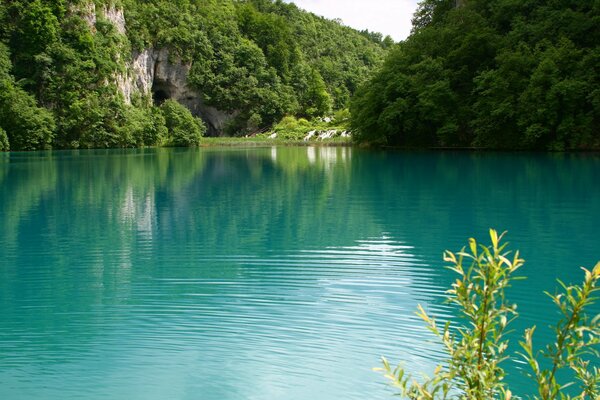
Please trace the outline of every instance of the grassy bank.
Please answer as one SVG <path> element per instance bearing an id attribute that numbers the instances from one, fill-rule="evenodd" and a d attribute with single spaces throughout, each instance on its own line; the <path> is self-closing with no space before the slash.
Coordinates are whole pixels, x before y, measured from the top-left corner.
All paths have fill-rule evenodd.
<path id="1" fill-rule="evenodd" d="M 322 141 L 306 141 L 294 139 L 277 138 L 271 139 L 263 137 L 251 137 L 247 138 L 239 137 L 220 137 L 212 138 L 203 138 L 200 145 L 202 147 L 215 147 L 219 146 L 232 147 L 254 146 L 256 147 L 279 146 L 347 146 L 352 145 L 352 139 L 339 137 Z"/>

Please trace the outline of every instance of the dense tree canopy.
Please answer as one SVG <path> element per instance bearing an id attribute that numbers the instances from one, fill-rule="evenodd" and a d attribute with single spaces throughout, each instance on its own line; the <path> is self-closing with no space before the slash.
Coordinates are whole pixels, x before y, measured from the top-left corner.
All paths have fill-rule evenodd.
<path id="1" fill-rule="evenodd" d="M 411 36 L 392 50 L 380 70 L 359 91 L 352 104 L 353 122 L 360 141 L 406 146 L 459 146 L 493 148 L 581 149 L 600 148 L 600 29 L 600 1 L 560 0 L 423 0 L 415 14 Z"/>
<path id="2" fill-rule="evenodd" d="M 14 78 L 10 75 L 11 67 L 8 48 L 0 42 L 0 151 L 5 151 L 11 149 L 31 150 L 48 148 L 53 138 L 53 132 L 55 127 L 52 115 L 48 110 L 37 106 L 35 98 L 16 84 Z"/>
<path id="3" fill-rule="evenodd" d="M 206 130 L 186 109 L 154 105 L 151 98 L 134 98 L 130 106 L 119 89 L 119 77 L 127 73 L 127 63 L 134 53 L 150 48 L 156 49 L 167 48 L 172 55 L 191 65 L 188 83 L 201 94 L 206 104 L 236 116 L 227 127 L 228 134 L 241 134 L 271 125 L 286 115 L 305 117 L 319 116 L 348 106 L 350 97 L 382 60 L 391 40 L 366 32 L 359 32 L 301 10 L 279 0 L 1 0 L 0 6 L 0 139 L 6 136 L 11 150 L 82 147 L 119 147 L 164 144 L 197 144 L 197 133 Z M 106 9 L 123 10 L 126 26 L 125 32 L 106 18 Z M 186 137 L 167 123 L 174 116 L 188 127 L 197 127 Z"/>

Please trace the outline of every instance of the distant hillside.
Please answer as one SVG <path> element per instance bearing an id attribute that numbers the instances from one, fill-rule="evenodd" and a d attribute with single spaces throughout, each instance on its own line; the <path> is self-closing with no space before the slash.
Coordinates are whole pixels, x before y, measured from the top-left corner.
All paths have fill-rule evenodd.
<path id="1" fill-rule="evenodd" d="M 132 0 L 3 0 L 0 4 L 0 149 L 25 150 L 48 148 L 127 147 L 147 145 L 187 145 L 197 143 L 201 135 L 242 135 L 268 127 L 286 115 L 314 117 L 347 107 L 350 97 L 381 62 L 390 43 L 379 35 L 355 30 L 298 9 L 295 5 L 272 0 L 162 0 L 154 1 Z"/>

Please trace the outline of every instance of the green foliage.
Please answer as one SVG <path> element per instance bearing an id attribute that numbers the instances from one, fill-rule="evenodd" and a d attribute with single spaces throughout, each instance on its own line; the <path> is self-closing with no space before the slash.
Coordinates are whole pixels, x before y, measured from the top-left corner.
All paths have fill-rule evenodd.
<path id="1" fill-rule="evenodd" d="M 334 115 L 334 120 L 340 123 L 344 122 L 345 123 L 350 121 L 351 117 L 351 115 L 349 109 L 342 109 L 337 111 Z"/>
<path id="2" fill-rule="evenodd" d="M 238 8 L 238 13 L 239 27 L 244 36 L 248 37 L 259 46 L 267 60 L 269 65 L 276 69 L 281 77 L 285 79 L 289 77 L 290 64 L 297 61 L 293 59 L 297 54 L 297 44 L 293 39 L 293 35 L 289 25 L 284 17 L 273 13 L 260 13 L 252 3 L 243 3 Z"/>
<path id="3" fill-rule="evenodd" d="M 87 148 L 101 148 L 122 147 L 128 144 L 120 134 L 120 130 L 124 111 L 124 106 L 117 97 L 113 96 L 106 89 L 105 93 L 93 91 L 83 94 L 81 98 L 71 99 L 59 113 L 62 117 L 58 119 L 58 129 L 59 135 L 56 140 L 60 147 Z"/>
<path id="4" fill-rule="evenodd" d="M 123 72 L 123 64 L 118 62 L 127 53 L 128 45 L 126 38 L 117 34 L 115 27 L 99 15 L 93 27 L 84 18 L 89 18 L 85 3 L 79 2 L 34 0 L 30 1 L 12 1 L 6 9 L 10 17 L 7 30 L 10 37 L 9 44 L 14 64 L 11 79 L 19 81 L 19 89 L 32 98 L 26 102 L 31 109 L 36 102 L 41 106 L 37 110 L 38 116 L 13 121 L 14 129 L 6 128 L 12 149 L 32 150 L 47 147 L 51 144 L 55 147 L 115 147 L 128 145 L 128 140 L 121 136 L 125 105 L 113 81 L 117 74 Z M 16 88 L 12 93 L 11 103 L 15 101 L 15 97 L 23 97 Z M 55 131 L 57 135 L 50 135 L 48 131 Z M 20 136 L 17 144 L 14 135 Z"/>
<path id="5" fill-rule="evenodd" d="M 585 313 L 585 309 L 592 305 L 596 299 L 592 295 L 600 290 L 597 286 L 600 279 L 600 262 L 592 271 L 584 270 L 585 278 L 582 285 L 567 285 L 560 281 L 563 292 L 555 295 L 547 293 L 560 310 L 562 318 L 553 329 L 556 336 L 556 341 L 544 350 L 535 352 L 533 344 L 533 335 L 536 327 L 525 330 L 525 339 L 521 344 L 524 351 L 523 355 L 533 370 L 531 375 L 537 383 L 539 394 L 538 398 L 544 400 L 570 398 L 563 393 L 563 389 L 572 383 L 559 382 L 557 374 L 564 369 L 570 369 L 578 381 L 580 395 L 576 398 L 585 399 L 598 399 L 600 395 L 600 369 L 596 366 L 592 366 L 591 361 L 597 360 L 600 354 L 594 347 L 600 345 L 600 315 L 596 315 L 594 319 L 590 319 Z M 543 358 L 550 360 L 551 369 L 542 369 L 538 361 Z"/>
<path id="6" fill-rule="evenodd" d="M 34 98 L 8 80 L 0 81 L 0 128 L 3 128 L 9 142 L 3 147 L 8 150 L 8 143 L 10 143 L 11 150 L 37 150 L 50 148 L 55 129 L 55 123 L 52 114 L 47 110 L 37 106 Z"/>
<path id="7" fill-rule="evenodd" d="M 448 356 L 446 365 L 437 367 L 433 376 L 419 382 L 406 375 L 405 368 L 399 367 L 393 370 L 385 358 L 383 370 L 402 395 L 412 399 L 439 399 L 458 398 L 482 400 L 499 398 L 509 400 L 513 395 L 504 379 L 505 373 L 500 363 L 506 360 L 509 342 L 505 337 L 507 326 L 517 315 L 517 306 L 506 299 L 505 291 L 516 278 L 512 275 L 524 264 L 517 251 L 513 256 L 496 231 L 490 230 L 491 246 L 479 245 L 474 239 L 470 239 L 468 251 L 465 247 L 458 253 L 446 252 L 443 259 L 450 264 L 449 269 L 457 273 L 458 278 L 447 293 L 448 302 L 457 305 L 461 312 L 461 325 L 454 328 L 449 321 L 442 327 L 419 306 L 418 314 L 426 323 L 429 330 L 440 339 Z M 532 376 L 538 384 L 540 399 L 571 399 L 563 390 L 576 382 L 558 383 L 557 371 L 569 367 L 580 386 L 580 393 L 576 399 L 596 399 L 600 389 L 600 370 L 596 367 L 590 368 L 590 362 L 600 356 L 594 346 L 600 345 L 600 315 L 591 320 L 585 313 L 585 309 L 595 302 L 594 293 L 600 290 L 597 286 L 600 279 L 600 263 L 591 271 L 585 270 L 585 280 L 581 286 L 568 286 L 561 283 L 564 293 L 550 296 L 561 311 L 563 318 L 556 326 L 556 342 L 543 351 L 537 353 L 533 347 L 532 338 L 535 327 L 527 330 L 521 346 L 524 350 L 523 356 L 533 369 Z M 549 369 L 543 369 L 538 362 L 541 355 L 551 361 Z"/>
<path id="8" fill-rule="evenodd" d="M 10 83 L 12 97 L 32 96 L 36 105 L 50 112 L 57 126 L 51 143 L 53 147 L 116 147 L 161 144 L 165 139 L 164 126 L 150 104 L 149 94 L 145 93 L 130 106 L 121 92 L 133 54 L 144 49 L 167 49 L 172 59 L 192 66 L 187 83 L 201 94 L 203 103 L 233 116 L 227 127 L 227 134 L 244 135 L 268 128 L 285 115 L 322 116 L 334 108 L 345 108 L 350 97 L 382 59 L 389 40 L 366 36 L 349 28 L 300 10 L 294 5 L 279 1 L 195 0 L 178 1 L 108 0 L 12 0 L 0 2 L 0 44 L 0 58 L 0 75 Z M 15 148 L 35 149 L 48 146 L 47 132 L 36 132 L 31 122 L 20 130 L 38 136 Z M 107 11 L 111 6 L 123 11 L 127 26 L 126 33 L 120 32 L 118 25 L 108 19 Z M 196 131 L 191 136 L 171 137 L 168 143 L 196 143 Z M 13 133 L 5 126 L 9 139 Z M 44 120 L 49 114 L 43 110 Z"/>
<path id="9" fill-rule="evenodd" d="M 10 149 L 9 143 L 8 141 L 8 137 L 5 131 L 0 127 L 0 151 L 9 151 Z"/>
<path id="10" fill-rule="evenodd" d="M 331 111 L 332 103 L 331 97 L 327 92 L 325 83 L 320 73 L 316 69 L 312 69 L 308 77 L 307 86 L 307 90 L 304 96 L 304 100 L 303 102 L 306 106 L 303 114 L 309 117 L 315 117 L 322 116 Z"/>
<path id="11" fill-rule="evenodd" d="M 413 28 L 413 33 L 432 25 L 440 23 L 449 11 L 453 9 L 456 3 L 456 0 L 424 0 L 418 3 L 418 7 L 413 16 L 412 22 Z"/>
<path id="12" fill-rule="evenodd" d="M 129 106 L 125 110 L 125 119 L 121 131 L 121 136 L 125 144 L 132 147 L 161 145 L 166 143 L 169 133 L 164 116 L 160 109 L 154 107 L 150 108 L 138 108 Z"/>
<path id="13" fill-rule="evenodd" d="M 0 79 L 5 80 L 11 80 L 10 73 L 12 68 L 12 64 L 10 58 L 10 54 L 9 49 L 4 43 L 0 42 Z"/>
<path id="14" fill-rule="evenodd" d="M 35 150 L 49 148 L 54 134 L 55 124 L 52 114 L 46 110 L 37 106 L 35 98 L 14 83 L 14 79 L 10 74 L 12 68 L 8 47 L 0 42 L 0 150 L 5 151 L 9 149 L 16 150 Z"/>
<path id="15" fill-rule="evenodd" d="M 312 124 L 307 120 L 303 118 L 298 119 L 292 116 L 286 116 L 278 123 L 273 127 L 273 132 L 277 133 L 278 137 L 282 139 L 291 140 L 302 140 L 311 129 L 312 131 Z M 270 135 L 270 131 L 269 133 L 264 135 L 266 136 Z"/>
<path id="16" fill-rule="evenodd" d="M 226 130 L 229 135 L 246 135 L 271 126 L 285 115 L 310 116 L 323 116 L 332 108 L 345 108 L 352 94 L 382 59 L 385 45 L 383 39 L 375 40 L 351 29 L 300 10 L 293 4 L 269 0 L 223 1 L 195 0 L 174 4 L 165 1 L 151 2 L 127 0 L 125 6 L 130 41 L 136 48 L 151 47 L 170 47 L 184 60 L 193 62 L 188 82 L 201 93 L 206 104 L 235 115 Z"/>
<path id="17" fill-rule="evenodd" d="M 35 72 L 35 56 L 45 51 L 48 46 L 58 41 L 60 34 L 60 27 L 58 19 L 47 1 L 38 0 L 23 2 L 12 2 L 10 10 L 16 18 L 15 27 L 11 40 L 11 47 L 15 56 L 15 64 L 17 71 L 17 75 L 26 76 Z"/>
<path id="18" fill-rule="evenodd" d="M 309 140 L 317 141 L 319 134 L 331 131 L 337 131 L 335 136 L 339 136 L 343 132 L 349 130 L 349 119 L 347 110 L 342 110 L 336 113 L 336 116 L 323 118 L 319 117 L 308 120 L 304 118 L 297 118 L 293 116 L 286 116 L 269 131 L 256 136 L 263 139 L 268 139 L 274 132 L 277 136 L 277 140 L 303 142 L 308 133 L 312 131 L 313 135 Z M 329 141 L 332 139 L 337 142 L 349 141 L 349 137 L 345 138 L 336 137 L 332 138 L 324 139 Z"/>
<path id="19" fill-rule="evenodd" d="M 600 37 L 596 26 L 600 10 L 595 2 L 557 1 L 470 0 L 462 2 L 459 8 L 454 0 L 426 0 L 421 2 L 413 20 L 413 32 L 409 38 L 395 47 L 389 54 L 382 68 L 358 92 L 351 107 L 358 140 L 406 146 L 471 146 L 489 148 L 533 148 L 555 150 L 600 148 L 600 110 L 597 98 L 600 77 L 596 67 L 600 53 Z"/>
<path id="20" fill-rule="evenodd" d="M 206 127 L 200 119 L 194 118 L 188 109 L 173 100 L 167 100 L 162 104 L 161 109 L 166 123 L 166 127 L 168 131 L 167 142 L 166 144 L 170 146 L 192 146 L 199 145 L 202 137 L 206 130 Z"/>
<path id="21" fill-rule="evenodd" d="M 304 129 L 311 126 L 311 123 L 306 119 L 302 118 L 298 119 L 292 116 L 285 116 L 277 125 L 277 126 L 282 128 L 283 129 Z"/>
<path id="22" fill-rule="evenodd" d="M 253 113 L 248 120 L 247 126 L 250 131 L 257 131 L 262 125 L 262 117 L 257 113 Z"/>

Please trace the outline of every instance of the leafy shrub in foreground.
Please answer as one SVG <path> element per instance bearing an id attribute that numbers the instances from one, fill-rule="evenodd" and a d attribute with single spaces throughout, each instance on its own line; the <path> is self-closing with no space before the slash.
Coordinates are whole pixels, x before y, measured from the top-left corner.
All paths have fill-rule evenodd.
<path id="1" fill-rule="evenodd" d="M 392 370 L 387 360 L 383 359 L 384 371 L 394 386 L 400 389 L 401 395 L 411 399 L 447 399 L 452 398 L 484 400 L 495 399 L 511 399 L 513 395 L 504 379 L 505 373 L 501 363 L 507 359 L 506 353 L 509 344 L 505 336 L 507 325 L 517 316 L 516 307 L 505 298 L 505 290 L 514 279 L 513 274 L 524 264 L 517 251 L 511 258 L 496 231 L 490 230 L 492 246 L 478 245 L 474 239 L 469 240 L 469 253 L 464 248 L 458 253 L 446 252 L 443 259 L 451 264 L 449 268 L 458 274 L 458 278 L 447 293 L 448 302 L 459 307 L 465 324 L 456 330 L 450 328 L 450 321 L 442 327 L 419 306 L 418 315 L 426 322 L 428 329 L 441 340 L 448 355 L 446 366 L 438 366 L 433 377 L 428 377 L 422 382 L 412 380 L 401 366 Z M 590 319 L 585 313 L 585 309 L 595 302 L 594 293 L 600 290 L 597 286 L 600 279 L 600 262 L 590 271 L 584 269 L 585 279 L 581 286 L 569 286 L 559 281 L 565 291 L 559 295 L 549 295 L 561 311 L 562 318 L 555 327 L 556 341 L 544 350 L 536 351 L 533 345 L 534 327 L 526 330 L 524 341 L 520 343 L 523 350 L 522 355 L 532 369 L 531 377 L 536 381 L 539 395 L 533 398 L 546 400 L 555 399 L 598 399 L 600 395 L 600 370 L 589 363 L 600 356 L 596 347 L 600 342 L 600 315 Z M 560 383 L 557 374 L 562 369 L 570 369 L 572 375 L 579 385 L 579 395 L 572 397 L 564 392 L 565 387 L 574 386 L 576 382 Z M 541 368 L 539 361 L 540 356 L 550 361 L 550 369 Z"/>

